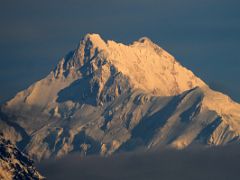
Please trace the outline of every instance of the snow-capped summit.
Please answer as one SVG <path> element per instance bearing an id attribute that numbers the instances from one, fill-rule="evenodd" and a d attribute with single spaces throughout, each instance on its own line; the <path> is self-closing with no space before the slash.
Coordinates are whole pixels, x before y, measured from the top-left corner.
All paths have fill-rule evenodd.
<path id="1" fill-rule="evenodd" d="M 212 90 L 200 79 L 189 70 L 182 66 L 173 56 L 145 37 L 127 45 L 110 40 L 105 41 L 97 34 L 88 34 L 82 38 L 76 49 L 70 52 L 60 60 L 55 69 L 45 78 L 35 83 L 25 90 L 19 93 L 1 108 L 3 119 L 0 123 L 1 129 L 4 135 L 23 147 L 29 155 L 37 159 L 62 156 L 71 152 L 80 151 L 85 155 L 90 154 L 99 154 L 106 155 L 121 151 L 127 151 L 142 147 L 148 149 L 155 148 L 161 145 L 177 148 L 184 148 L 194 143 L 219 145 L 239 141 L 240 125 L 240 105 L 232 101 L 228 96 Z"/>

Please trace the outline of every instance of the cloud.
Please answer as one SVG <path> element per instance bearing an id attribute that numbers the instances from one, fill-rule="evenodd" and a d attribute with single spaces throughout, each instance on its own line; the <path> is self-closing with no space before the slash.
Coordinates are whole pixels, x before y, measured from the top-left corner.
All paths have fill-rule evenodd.
<path id="1" fill-rule="evenodd" d="M 158 179 L 167 180 L 211 180 L 215 179 L 219 180 L 236 179 L 240 176 L 239 168 L 240 164 L 240 145 L 232 146 L 217 148 L 210 148 L 202 149 L 194 148 L 180 151 L 170 150 L 164 150 L 156 152 L 142 153 L 140 152 L 136 153 L 116 155 L 104 158 L 102 157 L 93 157 L 82 158 L 77 154 L 73 155 L 69 155 L 62 159 L 58 160 L 51 160 L 40 163 L 38 167 L 41 173 L 50 179 L 55 179 L 59 180 L 64 179 L 105 180 L 154 180 Z"/>

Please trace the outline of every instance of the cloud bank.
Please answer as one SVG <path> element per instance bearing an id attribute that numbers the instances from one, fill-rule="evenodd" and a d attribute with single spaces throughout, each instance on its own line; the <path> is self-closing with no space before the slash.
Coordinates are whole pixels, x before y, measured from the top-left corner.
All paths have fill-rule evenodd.
<path id="1" fill-rule="evenodd" d="M 66 156 L 65 158 L 58 160 L 51 160 L 43 162 L 37 165 L 41 173 L 49 179 L 56 179 L 61 180 L 65 179 L 102 180 L 156 180 L 160 179 L 165 180 L 214 180 L 212 179 L 222 180 L 236 179 L 240 177 L 240 173 L 239 169 L 240 165 L 240 145 L 234 145 L 234 146 L 201 149 L 197 148 L 193 148 L 179 151 L 173 150 L 162 150 L 157 152 L 121 154 L 104 158 L 102 157 L 90 157 L 82 158 L 77 154 Z"/>

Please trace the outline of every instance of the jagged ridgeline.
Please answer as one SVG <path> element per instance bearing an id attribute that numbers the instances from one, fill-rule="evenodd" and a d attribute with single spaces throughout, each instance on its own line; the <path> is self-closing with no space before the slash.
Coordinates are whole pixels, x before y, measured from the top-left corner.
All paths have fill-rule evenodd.
<path id="1" fill-rule="evenodd" d="M 29 157 L 18 150 L 18 148 L 9 141 L 4 139 L 0 133 L 0 178 L 1 180 L 5 180 L 16 179 L 16 180 L 21 179 L 35 180 L 42 179 L 46 179 L 42 176 L 41 176 L 34 166 L 33 162 Z"/>
<path id="2" fill-rule="evenodd" d="M 25 90 L 20 92 L 16 96 L 1 107 L 1 115 L 0 128 L 5 138 L 9 139 L 34 159 L 40 160 L 52 157 L 60 157 L 73 152 L 81 152 L 83 156 L 92 154 L 107 155 L 123 151 L 133 151 L 139 148 L 149 150 L 165 146 L 176 148 L 184 148 L 193 144 L 210 145 L 221 145 L 239 142 L 240 124 L 240 105 L 232 101 L 228 96 L 210 89 L 204 82 L 183 66 L 171 55 L 147 38 L 142 38 L 129 45 L 126 45 L 112 41 L 104 41 L 98 34 L 87 34 L 80 42 L 76 49 L 68 53 L 45 78 L 35 83 Z"/>

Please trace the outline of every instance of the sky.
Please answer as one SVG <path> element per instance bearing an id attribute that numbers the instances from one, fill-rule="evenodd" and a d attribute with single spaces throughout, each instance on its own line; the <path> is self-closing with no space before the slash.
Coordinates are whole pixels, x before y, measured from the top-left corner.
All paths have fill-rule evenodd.
<path id="1" fill-rule="evenodd" d="M 240 102 L 240 81 L 239 83 L 240 72 L 240 0 L 234 0 L 129 0 L 70 0 L 66 1 L 62 0 L 45 0 L 37 1 L 23 0 L 19 1 L 15 0 L 0 0 L 0 102 L 3 102 L 15 95 L 19 91 L 24 89 L 34 82 L 44 77 L 52 70 L 59 60 L 63 56 L 76 47 L 82 37 L 87 33 L 98 33 L 105 39 L 110 39 L 127 44 L 143 36 L 148 37 L 173 55 L 181 63 L 192 71 L 206 82 L 213 88 L 228 94 L 235 100 Z"/>

